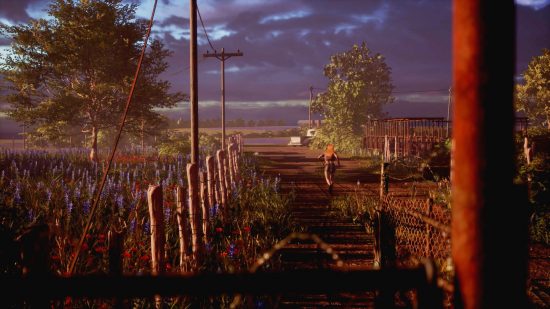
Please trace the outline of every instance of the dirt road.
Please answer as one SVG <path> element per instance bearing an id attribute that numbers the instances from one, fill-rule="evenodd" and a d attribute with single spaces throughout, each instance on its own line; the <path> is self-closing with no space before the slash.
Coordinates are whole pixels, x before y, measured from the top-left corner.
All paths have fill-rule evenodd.
<path id="1" fill-rule="evenodd" d="M 256 146 L 245 148 L 245 151 L 255 153 L 260 160 L 262 170 L 269 175 L 280 177 L 283 190 L 294 187 L 297 193 L 297 197 L 293 206 L 293 214 L 298 223 L 308 232 L 318 236 L 331 247 L 338 258 L 321 251 L 312 241 L 295 241 L 284 247 L 281 251 L 281 258 L 286 269 L 304 269 L 347 267 L 372 267 L 373 249 L 373 237 L 368 234 L 363 226 L 356 224 L 347 219 L 341 218 L 335 210 L 330 208 L 330 200 L 338 196 L 355 190 L 358 180 L 362 183 L 369 183 L 373 185 L 377 182 L 378 176 L 361 173 L 359 163 L 345 158 L 341 159 L 342 167 L 337 172 L 336 184 L 332 196 L 328 192 L 328 188 L 324 180 L 322 162 L 316 157 L 320 154 L 303 147 L 291 147 Z M 299 295 L 285 296 L 281 302 L 281 307 L 307 307 L 338 306 L 371 307 L 373 298 L 372 292 L 363 294 Z"/>

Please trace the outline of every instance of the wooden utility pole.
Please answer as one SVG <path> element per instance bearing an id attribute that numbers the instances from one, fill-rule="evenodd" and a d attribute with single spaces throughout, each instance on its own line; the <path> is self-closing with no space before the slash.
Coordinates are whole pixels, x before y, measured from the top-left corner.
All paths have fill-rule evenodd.
<path id="1" fill-rule="evenodd" d="M 308 109 L 308 129 L 311 129 L 311 108 L 313 97 L 313 86 L 310 86 L 309 91 L 310 89 L 309 111 Z"/>
<path id="2" fill-rule="evenodd" d="M 449 133 L 450 119 L 450 109 L 452 101 L 452 87 L 450 87 L 449 90 L 448 104 L 447 117 L 446 131 L 447 137 L 448 138 L 450 137 Z"/>
<path id="3" fill-rule="evenodd" d="M 197 10 L 197 5 L 196 0 L 190 0 L 190 73 L 190 104 L 191 126 L 191 163 L 198 164 L 199 156 L 198 119 L 198 85 L 197 62 L 197 22 L 196 18 Z"/>
<path id="4" fill-rule="evenodd" d="M 205 57 L 214 57 L 221 61 L 221 99 L 222 121 L 222 149 L 225 149 L 226 132 L 225 129 L 225 60 L 226 60 L 234 56 L 243 56 L 243 53 L 239 50 L 235 53 L 225 53 L 224 48 L 222 48 L 220 54 L 215 50 L 213 54 L 208 52 L 202 55 Z"/>

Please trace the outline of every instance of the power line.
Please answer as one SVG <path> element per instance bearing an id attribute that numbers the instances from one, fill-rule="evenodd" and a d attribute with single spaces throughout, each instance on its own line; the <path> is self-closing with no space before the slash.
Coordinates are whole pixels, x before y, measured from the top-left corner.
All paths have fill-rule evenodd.
<path id="1" fill-rule="evenodd" d="M 187 66 L 179 70 L 169 74 L 170 76 L 174 76 L 183 72 L 189 69 L 190 67 L 190 65 L 187 65 Z M 202 58 L 197 61 L 199 63 L 205 60 L 206 59 Z"/>
<path id="2" fill-rule="evenodd" d="M 73 272 L 80 252 L 86 236 L 91 227 L 93 218 L 99 204 L 99 201 L 110 170 L 125 123 L 134 92 L 141 68 L 147 46 L 148 41 L 153 23 L 158 0 L 155 0 L 144 41 L 140 56 L 125 107 L 111 153 L 108 160 L 106 168 L 99 186 L 87 221 L 73 256 L 70 262 L 68 270 L 70 276 Z"/>
<path id="3" fill-rule="evenodd" d="M 197 12 L 199 16 L 200 21 L 204 32 L 206 36 L 208 42 L 213 51 L 217 51 L 216 50 L 212 44 L 210 40 L 207 32 L 201 15 L 200 12 L 198 5 L 197 6 Z"/>

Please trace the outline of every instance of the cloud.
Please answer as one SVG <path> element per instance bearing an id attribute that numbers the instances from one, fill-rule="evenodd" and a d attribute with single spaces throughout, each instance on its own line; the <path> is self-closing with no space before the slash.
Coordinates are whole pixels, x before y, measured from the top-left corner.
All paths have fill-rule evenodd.
<path id="1" fill-rule="evenodd" d="M 550 0 L 515 0 L 516 4 L 524 6 L 528 6 L 536 10 L 538 10 L 543 8 L 550 4 Z"/>
<path id="2" fill-rule="evenodd" d="M 354 0 L 205 0 L 199 2 L 199 8 L 212 43 L 217 50 L 235 51 L 239 49 L 244 53 L 244 57 L 235 57 L 226 61 L 226 101 L 251 102 L 252 106 L 240 107 L 260 112 L 262 104 L 256 102 L 285 102 L 292 100 L 307 102 L 310 84 L 323 89 L 328 81 L 323 75 L 323 68 L 330 60 L 331 55 L 349 50 L 352 45 L 365 41 L 372 51 L 383 54 L 392 70 L 392 80 L 397 89 L 417 90 L 446 89 L 452 84 L 451 26 L 452 14 L 452 0 L 387 1 L 381 0 L 358 1 Z M 189 93 L 189 2 L 177 0 L 161 0 L 158 4 L 153 34 L 175 53 L 168 59 L 169 67 L 163 77 L 172 83 L 174 91 Z M 541 48 L 550 46 L 550 25 L 548 0 L 516 0 L 518 21 L 517 36 L 518 73 L 525 68 L 532 56 L 540 54 Z M 220 61 L 213 58 L 204 59 L 201 55 L 210 49 L 199 21 L 198 38 L 199 65 L 199 101 L 216 102 L 220 96 Z M 389 110 L 394 112 L 418 110 L 433 114 L 432 107 L 442 105 L 446 113 L 444 93 L 414 95 L 405 93 L 399 94 L 397 101 Z M 1 0 L 0 20 L 28 19 L 33 7 L 39 7 L 50 0 L 12 0 L 7 10 L 3 7 L 6 0 Z M 153 1 L 139 0 L 124 0 L 138 4 L 137 17 L 149 19 Z M 264 107 L 266 115 L 286 110 L 291 107 Z M 209 106 L 214 111 L 218 106 Z M 288 117 L 294 116 L 287 112 Z"/>
<path id="3" fill-rule="evenodd" d="M 17 23 L 27 21 L 31 17 L 28 11 L 30 8 L 34 8 L 38 5 L 45 4 L 46 2 L 42 0 L 20 0 L 10 1 L 2 0 L 0 3 L 0 16 L 13 23 Z"/>

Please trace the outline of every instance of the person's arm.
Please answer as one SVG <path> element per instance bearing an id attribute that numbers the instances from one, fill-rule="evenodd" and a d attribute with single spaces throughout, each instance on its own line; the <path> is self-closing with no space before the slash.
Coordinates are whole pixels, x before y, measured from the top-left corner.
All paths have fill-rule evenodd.
<path id="1" fill-rule="evenodd" d="M 320 159 L 324 157 L 324 154 L 322 154 L 318 156 L 318 159 Z"/>
<path id="2" fill-rule="evenodd" d="M 336 151 L 334 154 L 337 160 L 339 168 L 341 166 L 339 158 L 337 154 L 336 155 Z"/>

